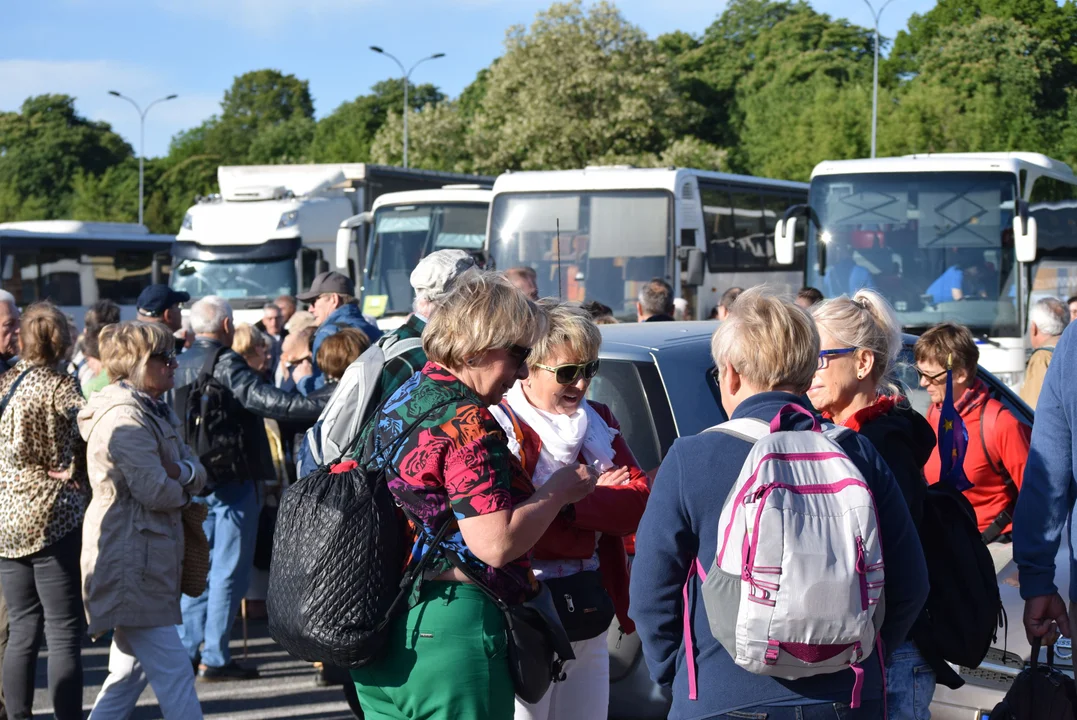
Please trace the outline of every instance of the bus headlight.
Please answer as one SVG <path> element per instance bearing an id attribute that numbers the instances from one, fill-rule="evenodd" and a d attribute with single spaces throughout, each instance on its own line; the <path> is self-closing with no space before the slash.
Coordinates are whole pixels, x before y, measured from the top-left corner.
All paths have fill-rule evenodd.
<path id="1" fill-rule="evenodd" d="M 298 220 L 298 213 L 297 209 L 292 211 L 289 211 L 282 214 L 276 230 L 280 230 L 292 227 L 296 225 Z"/>
<path id="2" fill-rule="evenodd" d="M 192 215 L 188 211 L 185 215 L 182 222 L 182 228 L 188 230 L 193 230 L 193 219 Z"/>

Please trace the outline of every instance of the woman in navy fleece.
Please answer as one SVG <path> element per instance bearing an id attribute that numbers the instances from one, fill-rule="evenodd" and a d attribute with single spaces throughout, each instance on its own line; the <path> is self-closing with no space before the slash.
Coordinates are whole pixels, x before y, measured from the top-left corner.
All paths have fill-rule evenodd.
<path id="1" fill-rule="evenodd" d="M 719 517 L 724 502 L 751 448 L 750 443 L 725 433 L 706 433 L 677 440 L 662 464 L 637 534 L 636 555 L 632 571 L 630 616 L 635 620 L 651 675 L 660 685 L 673 687 L 672 720 L 701 720 L 705 718 L 764 718 L 768 720 L 883 719 L 883 683 L 879 663 L 868 660 L 862 664 L 866 674 L 859 710 L 848 708 L 855 680 L 852 670 L 791 681 L 753 674 L 739 667 L 711 634 L 697 576 L 688 577 L 696 557 L 707 568 L 715 558 Z M 818 366 L 820 339 L 813 321 L 802 309 L 755 288 L 742 294 L 714 335 L 712 346 L 724 408 L 729 416 L 772 420 L 786 403 L 799 403 Z M 886 560 L 885 620 L 880 633 L 885 648 L 896 648 L 904 642 L 927 596 L 928 585 L 923 553 L 905 501 L 885 463 L 864 438 L 849 433 L 839 443 L 865 476 L 875 499 Z M 694 657 L 696 698 L 690 699 L 682 589 L 688 579 L 688 617 Z M 811 422 L 803 416 L 786 427 L 808 429 Z"/>

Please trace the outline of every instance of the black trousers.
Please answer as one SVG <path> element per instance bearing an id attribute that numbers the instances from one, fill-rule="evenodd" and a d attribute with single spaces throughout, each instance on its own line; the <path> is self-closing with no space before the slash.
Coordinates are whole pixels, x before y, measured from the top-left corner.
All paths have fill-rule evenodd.
<path id="1" fill-rule="evenodd" d="M 30 556 L 16 559 L 0 559 L 0 579 L 9 614 L 9 637 L 3 665 L 3 687 L 9 720 L 31 720 L 34 692 L 35 668 L 44 630 L 49 649 L 48 666 L 49 693 L 57 720 L 82 720 L 83 671 L 81 657 L 81 641 L 84 622 L 80 572 L 81 528 L 77 528 L 59 541 Z"/>

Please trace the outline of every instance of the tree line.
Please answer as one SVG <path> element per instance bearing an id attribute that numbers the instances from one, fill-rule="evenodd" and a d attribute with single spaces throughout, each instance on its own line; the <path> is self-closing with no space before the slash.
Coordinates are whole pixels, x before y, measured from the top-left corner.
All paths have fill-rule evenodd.
<path id="1" fill-rule="evenodd" d="M 429 84 L 410 87 L 409 158 L 412 167 L 496 175 L 506 170 L 561 169 L 596 164 L 677 165 L 804 181 L 818 161 L 869 156 L 874 35 L 869 29 L 816 11 L 804 0 L 733 0 L 702 34 L 680 31 L 652 38 L 626 20 L 613 3 L 570 0 L 539 12 L 531 25 L 508 28 L 503 53 L 454 99 Z M 913 15 L 880 64 L 878 153 L 1037 150 L 1073 164 L 1077 157 L 1077 4 L 1072 0 L 940 0 L 929 13 Z M 272 68 L 239 75 L 224 94 L 219 114 L 173 138 L 166 156 L 146 161 L 146 224 L 155 232 L 174 233 L 196 196 L 215 192 L 217 165 L 334 162 L 401 163 L 403 86 L 401 80 L 386 80 L 317 121 L 308 81 Z M 0 221 L 55 218 L 130 221 L 137 219 L 138 164 L 132 148 L 106 124 L 79 116 L 69 95 L 43 95 L 27 99 L 19 112 L 0 113 Z"/>

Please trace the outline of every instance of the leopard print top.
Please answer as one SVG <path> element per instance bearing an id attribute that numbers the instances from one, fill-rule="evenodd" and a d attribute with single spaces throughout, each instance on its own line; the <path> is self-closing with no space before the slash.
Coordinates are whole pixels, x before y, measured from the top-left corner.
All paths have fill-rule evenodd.
<path id="1" fill-rule="evenodd" d="M 26 375 L 16 390 L 0 420 L 0 558 L 20 558 L 36 553 L 80 527 L 90 496 L 86 467 L 86 449 L 76 424 L 77 413 L 85 403 L 76 380 L 51 368 L 21 361 L 0 377 L 0 398 L 5 397 L 17 377 L 26 370 Z M 55 479 L 47 474 L 51 471 L 71 470 L 71 480 Z"/>

